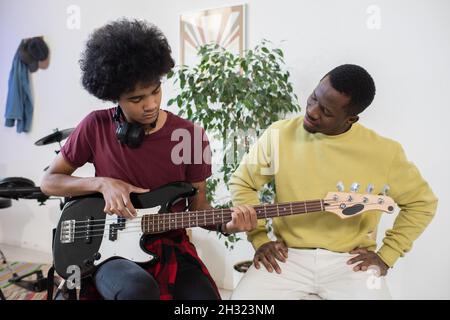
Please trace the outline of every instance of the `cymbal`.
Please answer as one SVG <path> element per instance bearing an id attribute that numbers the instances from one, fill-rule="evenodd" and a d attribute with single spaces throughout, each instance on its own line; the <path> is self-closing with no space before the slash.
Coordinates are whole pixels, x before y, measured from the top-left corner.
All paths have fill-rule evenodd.
<path id="1" fill-rule="evenodd" d="M 62 140 L 66 139 L 75 128 L 71 128 L 67 129 L 61 130 L 56 129 L 56 131 L 51 134 L 44 137 L 35 142 L 35 146 L 40 146 L 49 144 L 62 141 Z"/>

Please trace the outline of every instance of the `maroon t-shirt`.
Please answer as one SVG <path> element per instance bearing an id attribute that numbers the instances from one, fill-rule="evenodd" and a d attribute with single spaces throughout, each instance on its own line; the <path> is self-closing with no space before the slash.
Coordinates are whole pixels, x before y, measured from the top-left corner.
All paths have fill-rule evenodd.
<path id="1" fill-rule="evenodd" d="M 113 120 L 115 108 L 93 111 L 84 118 L 68 138 L 61 150 L 62 155 L 73 167 L 82 167 L 87 161 L 95 166 L 95 176 L 116 178 L 141 188 L 155 189 L 171 182 L 181 181 L 194 182 L 200 182 L 211 176 L 211 153 L 208 140 L 203 129 L 189 121 L 181 118 L 168 111 L 166 121 L 162 128 L 154 133 L 145 136 L 142 144 L 137 148 L 131 148 L 119 142 L 115 134 L 117 124 Z M 177 206 L 173 210 L 181 208 Z"/>
<path id="2" fill-rule="evenodd" d="M 175 181 L 199 182 L 211 176 L 211 153 L 208 140 L 202 128 L 167 111 L 167 119 L 163 127 L 153 134 L 144 137 L 143 143 L 137 148 L 131 148 L 120 143 L 116 137 L 115 133 L 117 125 L 113 120 L 114 108 L 92 112 L 84 118 L 68 138 L 61 150 L 62 155 L 73 167 L 79 167 L 88 162 L 93 163 L 96 176 L 116 178 L 142 188 L 154 189 Z M 156 263 L 146 267 L 147 271 L 153 275 L 159 284 L 160 294 L 160 299 L 172 299 L 178 267 L 177 262 L 177 254 L 192 256 L 211 283 L 219 299 L 219 292 L 207 269 L 198 256 L 194 246 L 190 243 L 184 229 L 168 231 L 162 234 L 151 242 L 146 244 L 146 249 L 158 255 L 160 259 Z M 101 297 L 96 290 L 92 278 L 84 279 L 79 299 L 97 299 Z M 171 209 L 178 212 L 184 208 L 182 201 Z"/>

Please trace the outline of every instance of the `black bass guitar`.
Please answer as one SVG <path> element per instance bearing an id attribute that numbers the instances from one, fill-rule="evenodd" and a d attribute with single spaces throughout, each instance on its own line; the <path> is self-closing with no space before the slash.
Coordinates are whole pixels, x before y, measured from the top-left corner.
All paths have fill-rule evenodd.
<path id="1" fill-rule="evenodd" d="M 100 194 L 76 198 L 66 203 L 56 230 L 53 246 L 53 254 L 55 270 L 62 278 L 66 279 L 72 275 L 74 266 L 78 266 L 82 278 L 92 274 L 99 265 L 111 259 L 120 257 L 139 263 L 145 263 L 153 261 L 157 258 L 153 253 L 147 251 L 144 246 L 146 235 L 159 233 L 177 229 L 201 226 L 208 226 L 231 221 L 231 209 L 213 209 L 196 211 L 170 212 L 174 204 L 195 195 L 197 190 L 190 184 L 185 182 L 175 182 L 143 194 L 131 194 L 130 198 L 137 211 L 137 218 L 127 219 L 114 215 L 107 215 L 103 210 L 106 203 Z M 395 204 L 392 199 L 384 195 L 378 195 L 337 192 L 329 192 L 324 199 L 285 203 L 254 205 L 258 218 L 266 218 L 325 211 L 334 213 L 343 218 L 348 218 L 370 210 L 375 210 L 393 213 Z"/>

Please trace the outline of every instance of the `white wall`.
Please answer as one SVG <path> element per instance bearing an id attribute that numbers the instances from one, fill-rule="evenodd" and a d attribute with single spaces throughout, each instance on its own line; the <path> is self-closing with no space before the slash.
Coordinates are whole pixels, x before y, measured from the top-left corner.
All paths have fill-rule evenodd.
<path id="1" fill-rule="evenodd" d="M 324 73 L 340 63 L 355 63 L 366 67 L 373 76 L 377 85 L 377 95 L 373 104 L 362 116 L 361 122 L 382 134 L 393 138 L 402 143 L 410 159 L 417 165 L 440 199 L 438 211 L 435 219 L 416 243 L 412 251 L 391 270 L 389 281 L 394 298 L 450 298 L 450 241 L 447 235 L 450 225 L 448 184 L 450 180 L 448 141 L 450 129 L 446 123 L 450 113 L 448 94 L 450 87 L 450 45 L 449 41 L 450 19 L 450 2 L 443 0 L 390 1 L 384 0 L 372 1 L 350 0 L 288 1 L 249 0 L 247 8 L 247 46 L 251 47 L 265 37 L 283 48 L 296 90 L 303 106 L 308 95 Z M 0 5 L 0 100 L 3 110 L 6 100 L 7 84 L 12 58 L 21 38 L 40 35 L 44 35 L 51 49 L 50 69 L 32 74 L 35 102 L 32 132 L 18 135 L 13 129 L 0 126 L 0 177 L 21 176 L 29 178 L 39 184 L 44 169 L 53 158 L 57 145 L 35 147 L 33 143 L 57 127 L 61 129 L 75 126 L 88 111 L 106 106 L 88 95 L 80 86 L 78 61 L 84 42 L 91 31 L 108 21 L 123 16 L 147 19 L 159 26 L 167 36 L 174 52 L 174 56 L 178 61 L 179 35 L 178 15 L 183 12 L 238 3 L 224 0 L 103 1 L 17 0 L 1 0 Z M 11 208 L 0 211 L 0 242 L 46 251 L 50 251 L 50 231 L 58 220 L 59 210 L 57 202 L 49 202 L 41 208 L 33 201 L 19 200 Z M 230 270 L 233 262 L 251 257 L 252 253 L 248 244 L 243 244 L 230 254 L 221 248 L 212 233 L 194 231 L 194 239 L 219 285 L 232 288 L 237 280 Z M 81 10 L 81 29 L 69 30 L 66 26 L 67 6 L 77 4 Z M 377 5 L 381 11 L 381 30 L 371 30 L 366 27 L 368 5 Z M 166 83 L 164 103 L 173 95 L 173 87 Z M 382 221 L 381 231 L 392 225 L 393 217 L 385 217 Z M 92 168 L 85 168 L 78 173 L 86 176 L 92 174 Z"/>

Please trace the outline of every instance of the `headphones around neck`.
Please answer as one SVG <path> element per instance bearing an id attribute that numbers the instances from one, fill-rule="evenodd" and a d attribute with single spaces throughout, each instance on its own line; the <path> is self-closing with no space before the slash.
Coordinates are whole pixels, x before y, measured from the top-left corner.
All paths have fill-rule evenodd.
<path id="1" fill-rule="evenodd" d="M 130 123 L 125 120 L 121 122 L 121 117 L 123 117 L 123 112 L 120 106 L 117 106 L 115 112 L 113 116 L 113 120 L 117 123 L 116 136 L 120 143 L 127 145 L 131 148 L 135 148 L 139 147 L 142 143 L 145 135 L 145 131 L 144 126 L 138 123 Z M 156 127 L 156 121 L 149 126 L 153 128 Z"/>

